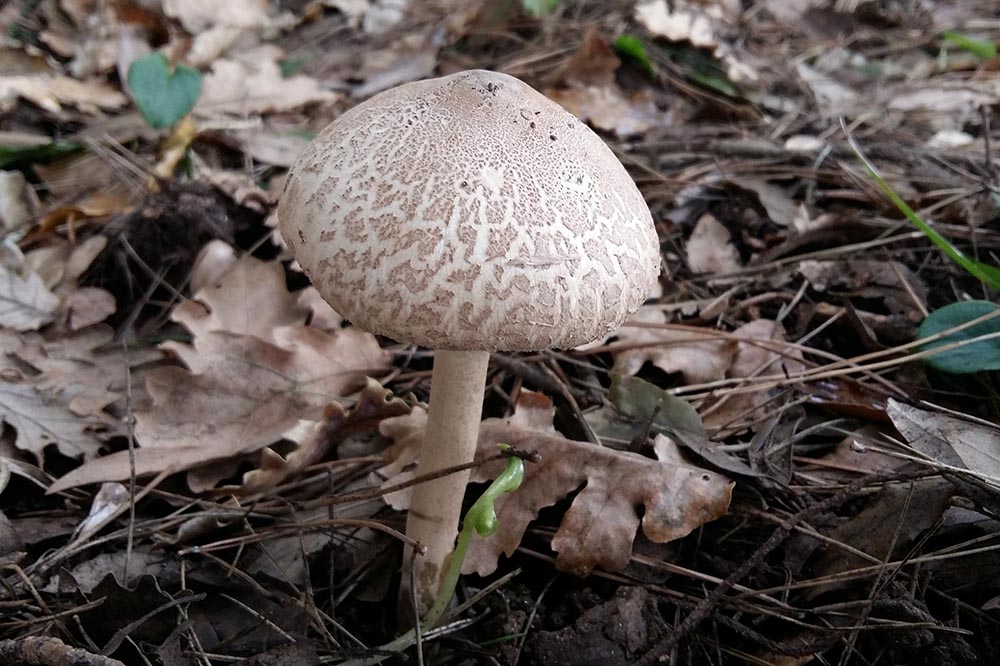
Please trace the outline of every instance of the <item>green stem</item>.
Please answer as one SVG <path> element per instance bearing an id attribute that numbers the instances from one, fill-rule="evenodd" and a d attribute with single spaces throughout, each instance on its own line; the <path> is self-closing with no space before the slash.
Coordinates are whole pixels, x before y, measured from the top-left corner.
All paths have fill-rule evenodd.
<path id="1" fill-rule="evenodd" d="M 498 528 L 498 521 L 495 511 L 494 502 L 504 493 L 512 492 L 518 488 L 523 480 L 524 474 L 523 461 L 518 457 L 512 456 L 507 459 L 506 468 L 491 484 L 470 508 L 465 517 L 449 567 L 442 584 L 442 588 L 422 621 L 424 626 L 431 628 L 442 615 L 452 597 L 460 575 L 463 562 L 471 540 L 473 530 L 483 537 L 494 535 Z M 502 451 L 510 449 L 509 444 L 498 445 Z"/>
<path id="2" fill-rule="evenodd" d="M 481 536 L 490 536 L 497 531 L 499 523 L 495 510 L 495 502 L 502 494 L 515 491 L 521 484 L 524 477 L 524 465 L 522 459 L 516 456 L 510 456 L 504 469 L 470 508 L 465 517 L 447 572 L 435 601 L 422 620 L 420 625 L 425 629 L 433 628 L 448 606 L 454 594 L 468 548 L 474 531 Z M 416 642 L 416 630 L 412 629 L 379 648 L 383 652 L 400 652 Z M 380 663 L 393 655 L 385 654 L 363 659 L 355 659 L 342 662 L 341 666 L 366 666 Z M 503 451 L 509 450 L 511 446 L 499 443 L 498 447 Z"/>

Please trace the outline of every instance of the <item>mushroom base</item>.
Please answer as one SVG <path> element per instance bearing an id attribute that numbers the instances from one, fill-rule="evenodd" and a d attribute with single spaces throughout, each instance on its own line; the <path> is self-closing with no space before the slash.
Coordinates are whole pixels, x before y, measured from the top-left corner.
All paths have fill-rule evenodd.
<path id="1" fill-rule="evenodd" d="M 421 476 L 434 473 L 446 468 L 472 462 L 476 452 L 489 357 L 486 351 L 456 351 L 438 350 L 435 355 L 428 420 L 417 473 Z M 414 486 L 405 534 L 426 548 L 426 553 L 416 556 L 415 577 L 417 605 L 421 616 L 433 603 L 455 544 L 464 495 L 470 474 L 469 469 L 418 484 Z M 404 562 L 403 591 L 409 587 L 408 564 L 413 553 L 408 547 Z"/>

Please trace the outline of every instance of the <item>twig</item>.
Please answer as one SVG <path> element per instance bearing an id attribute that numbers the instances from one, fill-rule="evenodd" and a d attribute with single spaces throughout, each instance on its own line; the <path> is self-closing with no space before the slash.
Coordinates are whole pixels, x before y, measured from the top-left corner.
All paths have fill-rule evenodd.
<path id="1" fill-rule="evenodd" d="M 25 638 L 0 641 L 0 664 L 23 664 L 27 666 L 63 666 L 70 664 L 77 666 L 125 666 L 121 661 L 94 654 L 85 650 L 68 646 L 56 637 L 26 637 Z"/>
<path id="2" fill-rule="evenodd" d="M 825 499 L 810 504 L 783 522 L 757 550 L 696 605 L 683 621 L 667 636 L 642 657 L 637 663 L 641 666 L 649 666 L 657 662 L 661 656 L 672 650 L 677 644 L 711 614 L 717 605 L 733 587 L 764 561 L 766 557 L 789 537 L 797 525 L 811 515 L 828 511 L 850 498 L 868 485 L 896 481 L 905 481 L 932 475 L 923 469 L 909 472 L 883 472 L 864 476 L 850 483 L 837 493 Z"/>

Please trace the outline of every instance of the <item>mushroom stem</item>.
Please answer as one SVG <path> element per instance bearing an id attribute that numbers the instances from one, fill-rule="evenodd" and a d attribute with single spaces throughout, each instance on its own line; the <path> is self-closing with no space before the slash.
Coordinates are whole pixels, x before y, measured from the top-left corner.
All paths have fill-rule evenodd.
<path id="1" fill-rule="evenodd" d="M 485 351 L 456 351 L 438 350 L 435 355 L 428 420 L 418 471 L 420 475 L 431 474 L 445 468 L 472 462 L 476 452 L 487 370 L 490 354 Z M 420 614 L 424 613 L 434 601 L 447 566 L 447 561 L 454 548 L 463 499 L 470 474 L 468 470 L 423 482 L 414 487 L 405 533 L 426 548 L 426 554 L 416 556 L 416 593 Z M 404 562 L 408 562 L 411 554 L 408 549 Z"/>

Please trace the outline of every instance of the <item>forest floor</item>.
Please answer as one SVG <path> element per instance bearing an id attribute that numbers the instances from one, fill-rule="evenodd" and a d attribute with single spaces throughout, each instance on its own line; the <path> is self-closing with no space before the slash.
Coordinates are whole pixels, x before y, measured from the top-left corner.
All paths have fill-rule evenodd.
<path id="1" fill-rule="evenodd" d="M 312 666 L 380 656 L 388 663 L 579 664 L 959 665 L 1000 663 L 1000 334 L 996 289 L 1000 288 L 1000 131 L 1000 11 L 993 1 L 871 0 L 505 0 L 9 0 L 0 6 L 0 663 Z M 313 135 L 348 108 L 394 85 L 471 68 L 498 70 L 520 78 L 569 110 L 604 137 L 637 183 L 656 221 L 664 263 L 658 290 L 618 332 L 585 348 L 491 355 L 480 445 L 485 458 L 497 440 L 537 454 L 522 487 L 499 502 L 499 533 L 473 542 L 452 612 L 401 654 L 380 649 L 406 630 L 397 622 L 408 486 L 422 481 L 412 462 L 423 429 L 433 353 L 360 331 L 326 305 L 293 261 L 275 227 L 275 207 L 286 172 Z M 893 203 L 856 151 L 861 150 L 890 188 L 942 237 L 951 257 Z M 484 488 L 493 468 L 479 465 L 467 504 Z"/>

